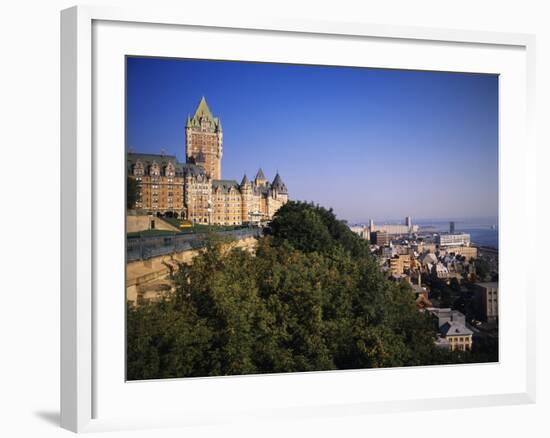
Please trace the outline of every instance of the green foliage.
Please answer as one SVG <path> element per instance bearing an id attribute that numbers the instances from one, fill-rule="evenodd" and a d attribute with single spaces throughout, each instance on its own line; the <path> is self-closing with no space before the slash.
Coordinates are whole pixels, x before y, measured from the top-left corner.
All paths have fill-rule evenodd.
<path id="1" fill-rule="evenodd" d="M 131 209 L 135 208 L 135 206 L 137 199 L 137 184 L 135 179 L 129 176 L 127 178 L 127 186 L 126 184 L 127 194 L 126 198 L 127 204 L 127 209 Z"/>
<path id="2" fill-rule="evenodd" d="M 453 292 L 460 292 L 461 288 L 460 289 L 460 284 L 457 278 L 453 277 L 450 281 L 450 285 L 449 285 Z"/>
<path id="3" fill-rule="evenodd" d="M 240 225 L 214 225 L 202 224 L 196 223 L 191 226 L 181 227 L 182 224 L 189 224 L 189 221 L 171 217 L 162 217 L 163 220 L 180 229 L 180 233 L 185 234 L 189 234 L 211 232 L 228 231 L 246 228 L 246 226 Z"/>
<path id="4" fill-rule="evenodd" d="M 480 281 L 485 281 L 490 272 L 490 268 L 489 264 L 486 260 L 482 258 L 479 258 L 475 260 L 475 265 L 476 275 Z"/>
<path id="5" fill-rule="evenodd" d="M 175 291 L 170 298 L 136 307 L 129 306 L 127 314 L 127 375 L 130 380 L 190 376 L 206 376 L 421 365 L 468 360 L 438 349 L 434 345 L 435 332 L 431 318 L 417 311 L 409 285 L 390 282 L 382 275 L 365 242 L 356 236 L 329 211 L 320 207 L 301 203 L 287 203 L 276 215 L 269 230 L 270 235 L 260 239 L 255 254 L 213 241 L 188 265 L 182 263 L 173 275 Z"/>
<path id="6" fill-rule="evenodd" d="M 370 255 L 368 243 L 353 233 L 345 223 L 336 219 L 332 209 L 327 210 L 323 207 L 309 203 L 290 201 L 279 209 L 267 230 L 268 234 L 273 235 L 277 241 L 283 240 L 289 243 L 296 249 L 306 252 L 311 252 L 315 251 L 328 253 L 337 248 L 344 249 L 355 257 L 365 257 Z"/>
<path id="7" fill-rule="evenodd" d="M 431 290 L 431 297 L 440 300 L 440 307 L 451 307 L 454 301 L 454 290 L 444 281 L 440 279 L 434 277 L 427 280 Z"/>

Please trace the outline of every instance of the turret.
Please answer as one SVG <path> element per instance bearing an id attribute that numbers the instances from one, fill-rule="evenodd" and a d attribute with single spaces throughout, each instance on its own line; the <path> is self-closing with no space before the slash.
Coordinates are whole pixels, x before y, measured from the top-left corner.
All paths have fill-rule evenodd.
<path id="1" fill-rule="evenodd" d="M 240 184 L 240 186 L 241 188 L 248 187 L 250 183 L 250 182 L 245 174 Z"/>
<path id="2" fill-rule="evenodd" d="M 241 219 L 243 223 L 250 223 L 252 220 L 252 215 L 254 208 L 252 199 L 253 193 L 252 194 L 253 189 L 252 184 L 249 180 L 245 174 L 240 184 L 239 189 L 241 193 Z"/>
<path id="3" fill-rule="evenodd" d="M 266 185 L 267 181 L 267 180 L 261 168 L 260 168 L 257 173 L 255 177 L 255 185 L 258 186 L 262 186 Z"/>
<path id="4" fill-rule="evenodd" d="M 280 194 L 288 194 L 286 186 L 282 180 L 282 179 L 278 173 L 277 173 L 272 183 L 272 190 Z"/>

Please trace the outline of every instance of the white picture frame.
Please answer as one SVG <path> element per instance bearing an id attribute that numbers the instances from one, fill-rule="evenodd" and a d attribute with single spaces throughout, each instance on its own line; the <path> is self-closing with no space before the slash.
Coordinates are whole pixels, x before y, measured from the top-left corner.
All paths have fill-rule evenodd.
<path id="1" fill-rule="evenodd" d="M 535 345 L 534 274 L 525 263 L 503 280 L 519 286 L 518 323 L 522 345 L 517 387 L 512 391 L 457 395 L 441 393 L 425 398 L 408 394 L 400 396 L 365 398 L 335 392 L 333 401 L 322 397 L 314 403 L 304 397 L 298 407 L 276 398 L 273 404 L 254 409 L 237 399 L 240 410 L 224 413 L 222 408 L 199 406 L 193 415 L 186 415 L 176 407 L 168 413 L 161 406 L 149 415 L 98 415 L 102 408 L 98 394 L 103 371 L 109 364 L 100 361 L 101 330 L 97 328 L 99 310 L 106 300 L 97 301 L 97 285 L 102 283 L 98 259 L 98 196 L 102 192 L 95 187 L 100 163 L 94 151 L 94 138 L 100 135 L 93 127 L 100 117 L 94 86 L 98 72 L 94 62 L 101 47 L 101 36 L 93 32 L 96 23 L 129 23 L 135 26 L 153 26 L 157 29 L 184 27 L 199 30 L 203 33 L 237 30 L 241 37 L 253 40 L 264 32 L 287 37 L 332 36 L 355 41 L 391 41 L 407 45 L 450 44 L 520 52 L 518 68 L 524 81 L 515 98 L 525 102 L 524 117 L 512 123 L 518 124 L 518 131 L 510 134 L 525 156 L 525 160 L 513 176 L 505 162 L 500 171 L 501 185 L 510 185 L 518 177 L 521 181 L 520 188 L 511 190 L 500 202 L 502 218 L 504 205 L 523 199 L 523 210 L 506 212 L 512 225 L 528 219 L 533 230 L 535 221 L 524 214 L 535 206 L 535 148 L 533 132 L 535 38 L 530 35 L 364 24 L 249 17 L 243 15 L 230 21 L 210 13 L 200 16 L 177 11 L 120 9 L 101 6 L 79 6 L 62 11 L 61 16 L 61 426 L 75 432 L 215 423 L 230 417 L 284 419 L 323 415 L 362 414 L 372 412 L 396 412 L 417 409 L 433 409 L 529 403 L 535 401 Z M 310 387 L 352 384 L 357 374 L 341 373 L 339 381 L 332 381 L 331 373 L 292 374 L 285 381 L 287 385 L 296 385 L 305 379 Z M 246 394 L 249 386 L 273 385 L 273 376 L 223 378 L 220 382 L 233 392 L 241 386 Z M 194 379 L 194 391 L 216 391 L 216 379 Z M 393 379 L 409 371 L 393 370 Z M 170 381 L 163 383 L 165 389 L 180 383 Z M 525 237 L 527 246 L 533 245 L 533 237 Z M 134 385 L 132 392 L 134 397 L 142 390 Z M 501 121 L 512 120 L 501 112 Z M 505 155 L 516 153 L 508 148 Z M 432 369 L 418 372 L 438 372 Z M 458 58 L 455 69 L 460 69 Z M 119 329 L 124 320 L 117 322 Z"/>

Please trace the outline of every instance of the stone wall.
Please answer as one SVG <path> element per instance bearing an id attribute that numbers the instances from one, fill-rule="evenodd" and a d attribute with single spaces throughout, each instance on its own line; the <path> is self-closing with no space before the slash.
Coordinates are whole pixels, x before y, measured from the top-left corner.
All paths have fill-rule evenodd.
<path id="1" fill-rule="evenodd" d="M 152 223 L 150 223 L 154 221 L 154 229 L 172 231 L 179 232 L 177 231 L 181 231 L 176 227 L 172 225 L 160 218 L 154 216 L 144 215 L 127 215 L 127 233 L 137 232 L 147 230 L 153 228 Z"/>
<path id="2" fill-rule="evenodd" d="M 202 250 L 189 250 L 173 254 L 155 257 L 142 261 L 135 261 L 127 263 L 126 272 L 126 300 L 136 305 L 140 299 L 153 299 L 158 298 L 159 294 L 171 291 L 171 284 L 169 277 L 171 267 L 176 268 L 178 263 L 191 263 L 193 258 Z M 224 249 L 239 248 L 252 252 L 255 251 L 258 241 L 254 236 L 231 242 L 224 245 Z"/>

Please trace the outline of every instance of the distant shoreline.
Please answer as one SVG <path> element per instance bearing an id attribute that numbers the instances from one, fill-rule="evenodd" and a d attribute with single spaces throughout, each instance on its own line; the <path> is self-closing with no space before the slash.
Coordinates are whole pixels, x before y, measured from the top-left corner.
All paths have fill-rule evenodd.
<path id="1" fill-rule="evenodd" d="M 473 245 L 479 248 L 485 248 L 497 251 L 499 250 L 499 238 L 498 221 L 492 221 L 488 219 L 482 223 L 479 220 L 470 222 L 462 221 L 455 221 L 455 231 L 470 234 L 471 241 Z M 418 234 L 440 233 L 449 232 L 449 221 L 413 221 L 413 223 L 419 226 Z M 389 225 L 389 222 L 378 222 L 374 221 L 375 225 L 384 223 Z M 361 226 L 368 226 L 364 222 Z"/>

